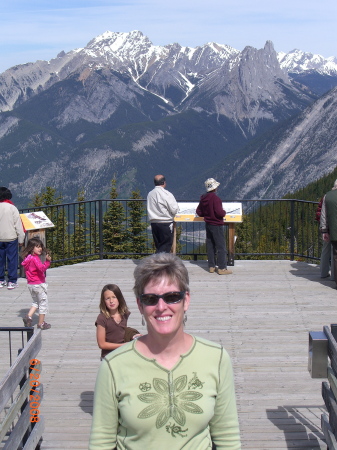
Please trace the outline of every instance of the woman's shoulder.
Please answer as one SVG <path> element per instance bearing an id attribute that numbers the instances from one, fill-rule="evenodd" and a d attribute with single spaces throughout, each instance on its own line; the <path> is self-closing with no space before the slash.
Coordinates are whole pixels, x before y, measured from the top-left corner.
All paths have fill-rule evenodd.
<path id="1" fill-rule="evenodd" d="M 207 361 L 208 367 L 215 367 L 214 364 L 219 365 L 223 367 L 231 367 L 231 359 L 229 354 L 225 348 L 221 344 L 199 337 L 194 336 L 195 340 L 195 345 L 194 347 L 195 351 L 193 356 L 198 360 L 203 361 Z"/>
<path id="2" fill-rule="evenodd" d="M 109 363 L 112 362 L 115 358 L 119 358 L 125 355 L 126 355 L 129 359 L 131 354 L 137 355 L 135 351 L 134 353 L 134 346 L 135 340 L 128 342 L 117 348 L 116 349 L 105 356 L 104 360 Z"/>
<path id="3" fill-rule="evenodd" d="M 223 347 L 220 344 L 213 341 L 208 340 L 199 336 L 192 335 L 193 339 L 194 337 L 195 342 L 201 345 L 209 347 L 214 347 L 219 349 Z"/>
<path id="4" fill-rule="evenodd" d="M 195 346 L 200 350 L 206 351 L 210 351 L 214 350 L 215 353 L 223 353 L 227 354 L 227 352 L 225 348 L 220 344 L 203 338 L 198 336 L 193 336 L 195 340 Z"/>

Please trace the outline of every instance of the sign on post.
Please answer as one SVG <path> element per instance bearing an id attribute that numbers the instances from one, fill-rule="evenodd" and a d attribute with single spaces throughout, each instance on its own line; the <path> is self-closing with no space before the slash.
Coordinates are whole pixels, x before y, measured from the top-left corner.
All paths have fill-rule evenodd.
<path id="1" fill-rule="evenodd" d="M 224 218 L 224 224 L 229 226 L 229 231 L 228 254 L 228 265 L 233 266 L 234 264 L 234 255 L 235 233 L 235 223 L 241 223 L 243 219 L 242 218 L 242 203 L 232 202 L 223 202 L 222 205 L 223 209 L 226 211 L 226 215 Z M 178 204 L 179 210 L 174 219 L 175 222 L 202 222 L 205 220 L 201 217 L 197 216 L 196 209 L 199 203 L 195 202 L 183 202 Z"/>
<path id="2" fill-rule="evenodd" d="M 40 211 L 38 212 L 32 212 L 21 214 L 20 214 L 24 227 L 27 231 L 42 229 L 53 227 L 55 226 L 45 214 L 44 212 Z"/>
<path id="3" fill-rule="evenodd" d="M 40 238 L 44 245 L 46 245 L 45 229 L 48 228 L 54 227 L 54 225 L 51 221 L 42 210 L 37 212 L 31 212 L 20 214 L 21 219 L 24 227 L 26 231 L 24 245 L 25 247 L 27 244 L 29 239 L 36 237 Z M 20 276 L 24 276 L 24 270 L 20 263 Z M 44 261 L 45 257 L 44 255 L 40 260 Z"/>
<path id="4" fill-rule="evenodd" d="M 200 222 L 205 220 L 201 217 L 196 216 L 196 209 L 199 203 L 195 202 L 185 202 L 183 203 L 178 203 L 179 210 L 174 219 L 177 222 Z M 226 215 L 224 218 L 224 223 L 238 223 L 242 222 L 242 203 L 228 202 L 229 203 L 223 202 L 222 205 L 223 209 L 226 211 Z"/>

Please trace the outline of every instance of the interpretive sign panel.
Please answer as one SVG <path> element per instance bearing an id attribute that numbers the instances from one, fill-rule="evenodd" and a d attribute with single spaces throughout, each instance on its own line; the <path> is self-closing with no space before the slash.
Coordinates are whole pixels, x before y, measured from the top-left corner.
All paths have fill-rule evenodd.
<path id="1" fill-rule="evenodd" d="M 182 202 L 178 203 L 179 207 L 179 211 L 176 215 L 174 219 L 177 222 L 201 222 L 205 219 L 196 215 L 196 209 L 199 203 L 195 202 L 188 203 Z M 238 223 L 242 222 L 242 203 L 230 202 L 227 203 L 223 202 L 222 204 L 223 208 L 226 212 L 226 215 L 224 219 L 224 223 Z"/>
<path id="2" fill-rule="evenodd" d="M 33 230 L 49 228 L 54 227 L 54 225 L 50 220 L 45 214 L 44 212 L 40 211 L 36 212 L 32 212 L 21 214 L 20 214 L 24 227 L 26 231 Z"/>

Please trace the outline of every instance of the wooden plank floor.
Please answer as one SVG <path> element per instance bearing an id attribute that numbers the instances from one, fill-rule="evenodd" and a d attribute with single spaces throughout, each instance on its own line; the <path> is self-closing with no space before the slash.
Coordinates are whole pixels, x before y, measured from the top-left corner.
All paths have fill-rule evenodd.
<path id="1" fill-rule="evenodd" d="M 321 380 L 312 380 L 307 370 L 308 350 L 308 331 L 321 331 L 323 326 L 336 322 L 337 293 L 334 282 L 319 279 L 319 267 L 302 262 L 278 261 L 238 261 L 233 268 L 233 275 L 223 276 L 207 273 L 205 261 L 186 263 L 190 275 L 191 301 L 186 330 L 214 341 L 221 342 L 229 352 L 233 360 L 243 449 L 326 449 L 320 426 L 320 417 L 324 408 L 321 396 Z M 144 332 L 132 291 L 135 260 L 104 260 L 48 269 L 50 313 L 47 317 L 53 328 L 43 332 L 43 348 L 39 355 L 43 365 L 42 380 L 45 392 L 41 412 L 45 417 L 46 427 L 42 449 L 86 449 L 90 430 L 93 393 L 100 352 L 96 345 L 94 323 L 97 316 L 100 292 L 103 285 L 112 281 L 121 287 L 131 311 L 130 325 Z M 22 326 L 22 318 L 30 308 L 30 298 L 25 279 L 21 279 L 17 290 L 0 289 L 0 326 Z M 6 339 L 1 336 L 1 376 L 6 368 L 8 348 Z"/>

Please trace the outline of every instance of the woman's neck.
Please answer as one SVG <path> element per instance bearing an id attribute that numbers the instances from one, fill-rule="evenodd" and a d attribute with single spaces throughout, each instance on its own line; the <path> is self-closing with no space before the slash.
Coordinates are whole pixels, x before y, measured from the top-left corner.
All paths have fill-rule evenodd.
<path id="1" fill-rule="evenodd" d="M 186 353 L 191 347 L 193 343 L 193 337 L 183 331 L 173 336 L 157 336 L 153 337 L 149 334 L 146 335 L 139 339 L 139 344 L 137 341 L 137 349 L 148 358 L 154 358 L 160 364 L 170 370 L 178 361 L 181 355 Z"/>

